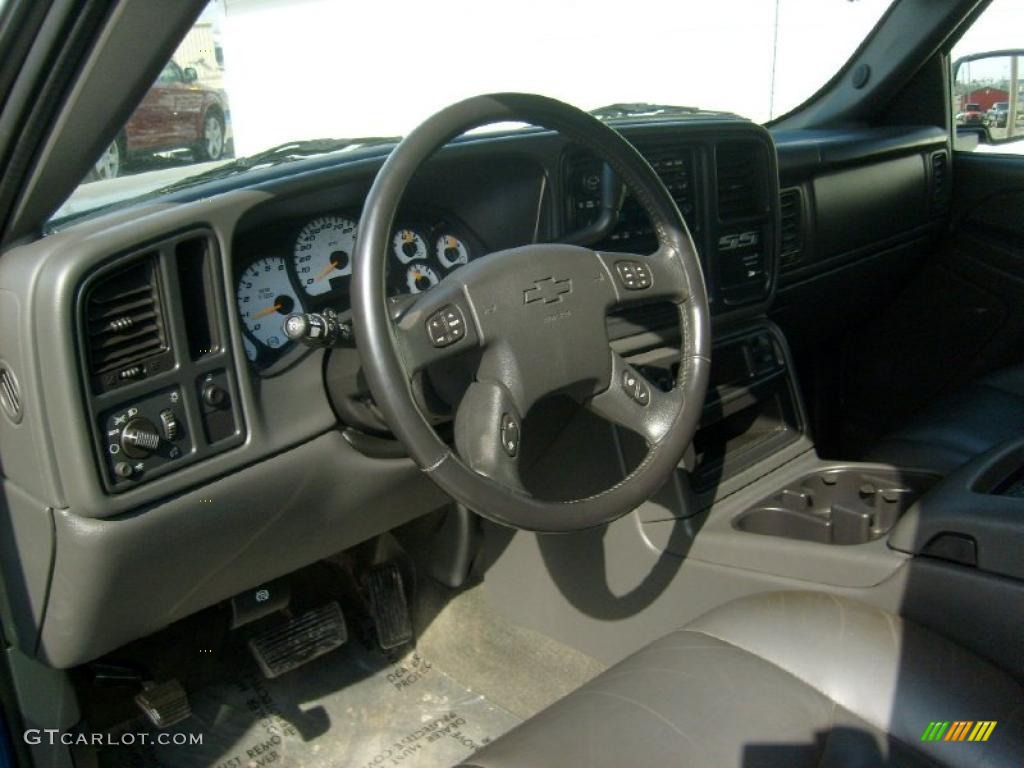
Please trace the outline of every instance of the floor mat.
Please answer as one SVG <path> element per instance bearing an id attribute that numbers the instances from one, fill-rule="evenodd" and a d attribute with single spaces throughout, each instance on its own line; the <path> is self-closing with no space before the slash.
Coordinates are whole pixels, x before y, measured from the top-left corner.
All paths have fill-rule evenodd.
<path id="1" fill-rule="evenodd" d="M 127 724 L 110 733 L 147 733 L 146 743 L 105 747 L 99 757 L 102 768 L 382 768 L 399 765 L 414 768 L 452 767 L 519 722 L 519 718 L 461 685 L 415 650 L 391 661 L 380 653 L 363 649 L 356 640 L 344 647 L 275 680 L 265 680 L 249 655 L 238 654 L 226 663 L 224 679 L 190 696 L 194 716 L 178 726 L 159 732 L 142 719 Z M 175 744 L 176 734 L 202 736 L 202 745 Z"/>

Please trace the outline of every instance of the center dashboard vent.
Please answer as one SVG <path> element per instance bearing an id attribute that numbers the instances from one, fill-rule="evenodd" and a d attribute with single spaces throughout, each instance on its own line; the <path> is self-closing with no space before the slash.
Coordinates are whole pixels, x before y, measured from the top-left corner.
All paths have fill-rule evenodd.
<path id="1" fill-rule="evenodd" d="M 161 369 L 170 350 L 165 320 L 161 303 L 156 255 L 146 257 L 103 278 L 88 290 L 85 305 L 86 351 L 89 371 L 98 390 L 105 390 L 144 377 Z"/>
<path id="2" fill-rule="evenodd" d="M 801 191 L 796 188 L 781 191 L 780 197 L 780 265 L 783 270 L 792 268 L 800 262 L 803 246 L 802 213 L 802 198 Z"/>
<path id="3" fill-rule="evenodd" d="M 716 169 L 718 212 L 721 222 L 756 216 L 764 213 L 766 208 L 765 202 L 767 167 L 765 149 L 761 144 L 753 142 L 724 142 L 716 147 Z"/>

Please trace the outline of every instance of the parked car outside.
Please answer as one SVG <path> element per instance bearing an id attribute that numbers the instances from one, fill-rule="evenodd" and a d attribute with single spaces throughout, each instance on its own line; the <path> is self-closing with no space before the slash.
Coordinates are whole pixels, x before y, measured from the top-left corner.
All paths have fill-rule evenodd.
<path id="1" fill-rule="evenodd" d="M 1005 127 L 1007 123 L 1008 110 L 1009 106 L 1009 102 L 1005 101 L 999 101 L 994 103 L 987 113 L 986 118 L 989 125 L 996 127 Z"/>
<path id="2" fill-rule="evenodd" d="M 91 174 L 94 179 L 111 179 L 123 174 L 128 166 L 139 158 L 176 150 L 190 150 L 195 162 L 220 160 L 224 155 L 226 147 L 227 108 L 226 101 L 220 92 L 198 82 L 196 70 L 191 67 L 182 68 L 173 61 L 169 61 L 119 135 L 98 160 Z"/>
<path id="3" fill-rule="evenodd" d="M 980 105 L 976 103 L 967 103 L 963 112 L 957 114 L 956 119 L 958 125 L 983 125 L 985 121 L 985 114 L 982 110 Z"/>

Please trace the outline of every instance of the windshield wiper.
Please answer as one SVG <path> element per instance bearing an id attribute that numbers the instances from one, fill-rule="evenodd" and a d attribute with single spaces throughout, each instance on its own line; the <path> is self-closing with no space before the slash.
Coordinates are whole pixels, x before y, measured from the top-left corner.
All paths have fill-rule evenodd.
<path id="1" fill-rule="evenodd" d="M 718 114 L 697 107 L 656 104 L 640 102 L 632 103 L 617 103 L 590 110 L 589 114 L 603 120 L 610 120 L 637 117 L 668 117 L 701 114 Z"/>
<path id="2" fill-rule="evenodd" d="M 347 139 L 319 139 L 288 142 L 251 155 L 239 158 L 200 173 L 186 177 L 153 191 L 146 197 L 154 197 L 187 188 L 197 184 L 227 178 L 260 167 L 267 167 L 302 158 L 335 152 L 358 147 L 397 144 L 402 137 L 364 137 Z"/>

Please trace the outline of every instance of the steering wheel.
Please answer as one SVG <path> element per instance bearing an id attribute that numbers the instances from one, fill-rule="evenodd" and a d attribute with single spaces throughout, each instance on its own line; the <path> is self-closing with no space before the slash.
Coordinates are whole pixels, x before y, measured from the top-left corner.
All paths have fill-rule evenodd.
<path id="1" fill-rule="evenodd" d="M 572 106 L 541 96 L 508 93 L 479 96 L 449 106 L 422 123 L 397 145 L 379 171 L 366 200 L 354 254 L 352 296 L 354 328 L 369 388 L 392 430 L 424 472 L 454 499 L 495 522 L 532 531 L 565 532 L 605 524 L 633 510 L 658 490 L 678 466 L 696 430 L 706 394 L 710 361 L 710 316 L 701 266 L 687 226 L 663 183 L 642 156 L 617 131 Z M 567 244 L 533 244 L 492 253 L 471 261 L 422 294 L 396 319 L 386 295 L 385 273 L 394 218 L 406 187 L 420 166 L 445 143 L 469 130 L 497 122 L 524 122 L 557 131 L 606 161 L 629 187 L 650 218 L 659 246 L 653 255 L 605 253 Z M 520 481 L 522 419 L 539 400 L 552 393 L 566 393 L 601 417 L 641 435 L 647 443 L 646 457 L 628 476 L 598 494 L 567 501 L 546 501 L 530 494 Z M 673 302 L 678 308 L 681 327 L 680 366 L 675 388 L 667 393 L 651 386 L 610 347 L 605 322 L 608 311 L 623 304 L 653 301 Z M 475 355 L 475 378 L 455 407 L 455 451 L 439 437 L 417 404 L 412 382 L 424 369 L 459 355 Z"/>

